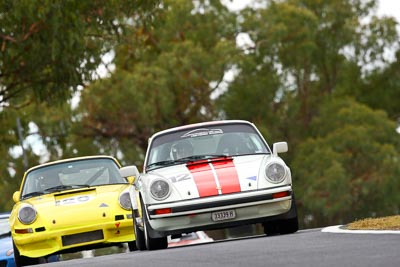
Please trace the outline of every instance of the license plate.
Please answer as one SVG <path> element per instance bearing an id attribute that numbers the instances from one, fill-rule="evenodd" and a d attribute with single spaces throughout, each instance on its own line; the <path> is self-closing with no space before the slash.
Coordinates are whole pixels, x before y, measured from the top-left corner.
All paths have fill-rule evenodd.
<path id="1" fill-rule="evenodd" d="M 214 212 L 211 214 L 213 222 L 214 221 L 221 221 L 235 218 L 236 216 L 235 210 L 228 210 L 224 211 Z"/>

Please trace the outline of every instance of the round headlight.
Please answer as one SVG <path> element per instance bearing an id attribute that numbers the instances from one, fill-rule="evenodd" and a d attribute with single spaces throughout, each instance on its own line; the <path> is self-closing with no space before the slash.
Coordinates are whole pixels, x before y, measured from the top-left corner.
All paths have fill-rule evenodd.
<path id="1" fill-rule="evenodd" d="M 281 164 L 277 163 L 272 163 L 267 166 L 265 172 L 267 179 L 273 183 L 278 183 L 282 182 L 285 177 L 285 173 L 286 173 L 285 167 Z"/>
<path id="2" fill-rule="evenodd" d="M 26 204 L 25 204 L 19 209 L 18 214 L 18 218 L 21 223 L 25 224 L 29 224 L 33 223 L 36 219 L 37 217 L 37 213 L 33 206 Z"/>
<path id="3" fill-rule="evenodd" d="M 10 256 L 13 255 L 13 249 L 9 249 L 8 251 L 7 249 L 6 256 Z"/>
<path id="4" fill-rule="evenodd" d="M 129 192 L 123 192 L 119 197 L 119 203 L 122 208 L 126 210 L 131 210 L 131 208 L 132 206 L 130 197 Z"/>
<path id="5" fill-rule="evenodd" d="M 152 181 L 150 188 L 150 192 L 154 199 L 158 200 L 162 200 L 168 197 L 170 193 L 170 187 L 168 182 L 164 180 L 159 179 Z"/>

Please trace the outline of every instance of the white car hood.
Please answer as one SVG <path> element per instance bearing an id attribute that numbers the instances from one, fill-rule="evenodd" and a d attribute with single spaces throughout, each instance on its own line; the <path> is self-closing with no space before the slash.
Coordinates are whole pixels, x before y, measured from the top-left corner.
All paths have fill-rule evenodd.
<path id="1" fill-rule="evenodd" d="M 153 177 L 150 179 L 144 179 L 146 184 L 150 185 L 151 181 L 157 177 L 162 177 L 168 180 L 173 187 L 171 196 L 166 201 L 171 201 L 205 197 L 255 190 L 259 188 L 259 180 L 265 181 L 264 177 L 260 177 L 260 167 L 265 165 L 265 161 L 271 156 L 267 155 L 251 155 L 249 156 L 242 156 L 230 158 L 222 158 L 217 160 L 199 161 L 191 163 L 176 165 L 163 168 L 157 169 L 148 173 L 148 178 Z"/>

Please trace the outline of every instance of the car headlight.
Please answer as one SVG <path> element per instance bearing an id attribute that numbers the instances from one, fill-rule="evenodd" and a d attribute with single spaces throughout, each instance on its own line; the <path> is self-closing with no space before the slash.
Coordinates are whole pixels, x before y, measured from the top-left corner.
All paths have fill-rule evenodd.
<path id="1" fill-rule="evenodd" d="M 153 198 L 157 200 L 163 200 L 167 198 L 170 194 L 170 187 L 169 183 L 166 180 L 158 179 L 152 182 L 150 186 L 150 192 Z"/>
<path id="2" fill-rule="evenodd" d="M 126 191 L 122 193 L 119 197 L 119 203 L 122 208 L 126 210 L 131 210 L 131 206 L 132 207 L 130 196 L 128 191 L 127 193 Z"/>
<path id="3" fill-rule="evenodd" d="M 27 225 L 32 223 L 36 220 L 37 216 L 37 212 L 35 208 L 32 206 L 28 204 L 23 204 L 25 205 L 22 205 L 18 212 L 18 218 L 20 222 Z"/>
<path id="4" fill-rule="evenodd" d="M 13 249 L 9 249 L 8 251 L 7 249 L 6 256 L 10 256 L 13 255 Z"/>
<path id="5" fill-rule="evenodd" d="M 282 164 L 278 163 L 272 163 L 266 166 L 265 173 L 268 180 L 273 183 L 279 183 L 283 181 L 285 177 L 286 173 L 286 169 L 285 168 Z"/>

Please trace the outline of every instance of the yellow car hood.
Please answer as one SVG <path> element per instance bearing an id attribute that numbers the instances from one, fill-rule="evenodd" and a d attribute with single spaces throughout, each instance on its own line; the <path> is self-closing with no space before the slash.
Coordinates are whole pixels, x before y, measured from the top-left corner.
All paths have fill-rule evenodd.
<path id="1" fill-rule="evenodd" d="M 121 192 L 128 189 L 129 184 L 120 184 L 116 185 L 110 185 L 64 191 L 32 198 L 22 202 L 32 204 L 37 211 L 38 217 L 34 223 L 34 227 L 46 227 L 47 230 L 64 228 L 69 227 L 77 227 L 89 224 L 94 221 L 98 222 L 102 220 L 107 221 L 115 219 L 115 216 L 122 215 L 131 212 L 123 209 L 119 204 L 119 197 Z"/>

